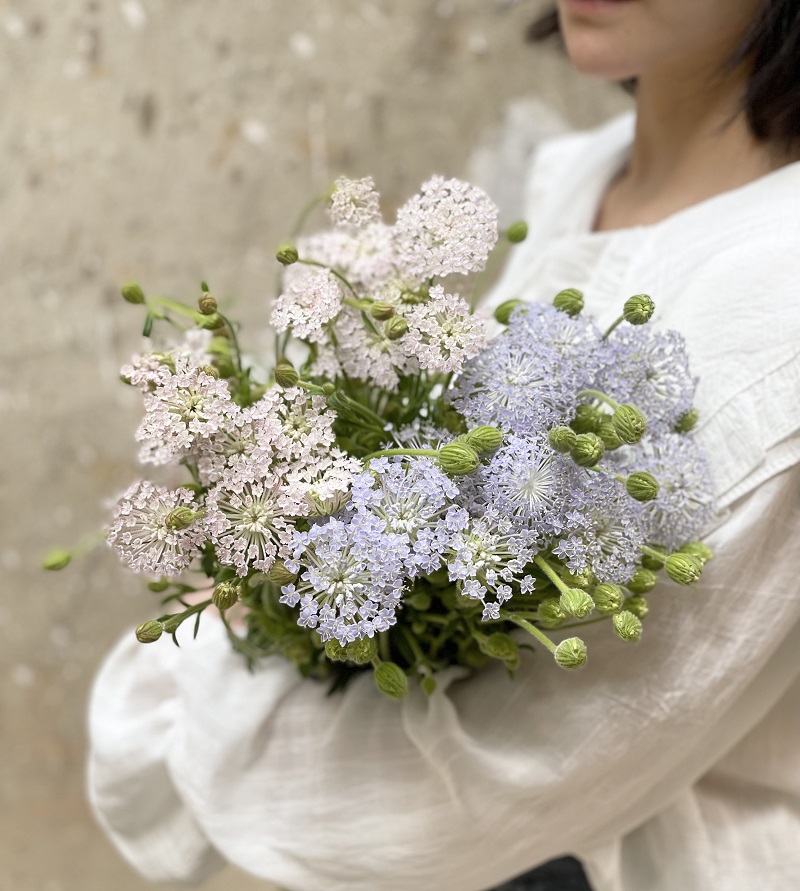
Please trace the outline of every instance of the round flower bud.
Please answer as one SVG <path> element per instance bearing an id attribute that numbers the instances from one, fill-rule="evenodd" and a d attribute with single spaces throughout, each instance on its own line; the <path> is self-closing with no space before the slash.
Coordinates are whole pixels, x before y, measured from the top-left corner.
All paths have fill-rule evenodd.
<path id="1" fill-rule="evenodd" d="M 465 436 L 465 442 L 480 454 L 489 454 L 497 450 L 503 442 L 503 434 L 498 428 L 491 426 L 479 426 L 469 431 Z"/>
<path id="2" fill-rule="evenodd" d="M 346 654 L 346 648 L 340 644 L 337 640 L 332 638 L 326 641 L 324 647 L 325 655 L 328 660 L 334 662 L 344 662 L 349 660 Z"/>
<path id="3" fill-rule="evenodd" d="M 147 586 L 149 590 L 155 593 L 160 593 L 166 590 L 169 586 L 169 582 L 164 578 L 157 580 L 153 580 L 147 583 Z"/>
<path id="4" fill-rule="evenodd" d="M 272 565 L 266 574 L 269 581 L 281 587 L 292 583 L 296 580 L 297 575 L 289 570 L 282 560 L 276 560 Z"/>
<path id="5" fill-rule="evenodd" d="M 510 299 L 497 306 L 493 313 L 495 320 L 504 325 L 508 325 L 512 314 L 516 308 L 523 305 L 524 301 L 517 299 Z"/>
<path id="6" fill-rule="evenodd" d="M 603 456 L 605 449 L 602 441 L 595 433 L 585 433 L 577 435 L 576 442 L 570 454 L 575 463 L 583 467 L 593 467 L 600 461 Z"/>
<path id="7" fill-rule="evenodd" d="M 591 432 L 595 434 L 606 415 L 602 410 L 595 406 L 587 404 L 578 405 L 575 416 L 570 425 L 575 432 L 579 434 Z"/>
<path id="8" fill-rule="evenodd" d="M 550 445 L 557 451 L 563 453 L 569 452 L 575 445 L 577 434 L 571 427 L 561 426 L 557 426 L 550 429 L 548 433 L 548 440 Z"/>
<path id="9" fill-rule="evenodd" d="M 216 608 L 223 612 L 231 608 L 238 602 L 240 594 L 240 589 L 238 584 L 231 582 L 222 582 L 216 586 L 212 594 L 212 602 Z"/>
<path id="10" fill-rule="evenodd" d="M 436 688 L 436 682 L 433 676 L 427 675 L 421 680 L 420 684 L 423 691 L 427 696 L 431 696 Z"/>
<path id="11" fill-rule="evenodd" d="M 418 591 L 407 598 L 406 603 L 412 608 L 421 612 L 427 611 L 430 607 L 432 603 L 431 595 L 424 591 Z"/>
<path id="12" fill-rule="evenodd" d="M 701 542 L 697 541 L 693 541 L 683 545 L 678 549 L 678 553 L 688 554 L 694 557 L 700 561 L 701 566 L 713 558 L 714 554 L 713 550 Z"/>
<path id="13" fill-rule="evenodd" d="M 378 301 L 371 304 L 369 308 L 369 312 L 372 317 L 379 320 L 386 320 L 394 316 L 395 312 L 395 307 L 386 302 Z"/>
<path id="14" fill-rule="evenodd" d="M 555 597 L 548 597 L 541 601 L 537 610 L 537 622 L 545 628 L 556 628 L 566 620 L 566 614 L 561 606 L 559 598 Z"/>
<path id="15" fill-rule="evenodd" d="M 396 699 L 403 698 L 408 692 L 407 676 L 397 664 L 390 662 L 381 662 L 374 671 L 375 682 L 381 692 L 390 697 Z"/>
<path id="16" fill-rule="evenodd" d="M 54 549 L 47 554 L 44 559 L 42 565 L 43 568 L 50 571 L 57 571 L 63 569 L 71 562 L 72 554 L 64 549 Z"/>
<path id="17" fill-rule="evenodd" d="M 440 466 L 444 472 L 456 476 L 469 474 L 475 471 L 479 463 L 478 453 L 469 445 L 462 443 L 455 442 L 442 446 L 437 453 L 437 458 Z"/>
<path id="18" fill-rule="evenodd" d="M 605 417 L 600 423 L 596 432 L 603 442 L 606 450 L 611 450 L 619 448 L 623 444 L 616 431 L 610 417 Z"/>
<path id="19" fill-rule="evenodd" d="M 700 578 L 702 571 L 702 564 L 697 558 L 688 554 L 676 553 L 667 557 L 665 564 L 665 570 L 670 579 L 682 585 L 689 585 L 695 582 Z"/>
<path id="20" fill-rule="evenodd" d="M 625 302 L 623 310 L 623 315 L 626 321 L 634 325 L 639 325 L 644 324 L 649 321 L 653 314 L 655 307 L 654 303 L 648 295 L 644 294 L 639 294 L 631 297 Z"/>
<path id="21" fill-rule="evenodd" d="M 384 333 L 387 339 L 391 341 L 397 340 L 403 337 L 408 330 L 408 322 L 403 318 L 398 316 L 394 316 L 385 322 L 384 327 Z"/>
<path id="22" fill-rule="evenodd" d="M 649 548 L 658 553 L 663 555 L 660 559 L 650 554 L 643 554 L 641 558 L 641 563 L 644 568 L 657 571 L 663 568 L 668 553 L 662 548 L 654 545 Z"/>
<path id="23" fill-rule="evenodd" d="M 568 615 L 578 618 L 583 618 L 591 612 L 595 606 L 594 599 L 585 591 L 578 588 L 569 588 L 560 595 L 559 600 L 559 604 L 564 612 Z"/>
<path id="24" fill-rule="evenodd" d="M 165 524 L 166 528 L 172 531 L 179 531 L 187 529 L 191 526 L 197 516 L 195 511 L 187 506 L 181 506 L 170 511 L 165 520 Z"/>
<path id="25" fill-rule="evenodd" d="M 121 289 L 122 297 L 128 302 L 132 304 L 145 304 L 145 296 L 140 286 L 135 283 L 125 285 Z"/>
<path id="26" fill-rule="evenodd" d="M 640 638 L 642 631 L 642 624 L 639 618 L 630 611 L 624 611 L 615 614 L 612 618 L 614 629 L 619 637 L 626 641 L 635 641 Z"/>
<path id="27" fill-rule="evenodd" d="M 659 490 L 659 482 L 648 472 L 642 471 L 630 474 L 626 481 L 626 490 L 631 497 L 640 502 L 644 502 L 652 500 L 657 497 Z"/>
<path id="28" fill-rule="evenodd" d="M 623 609 L 632 613 L 640 619 L 644 619 L 649 614 L 649 604 L 646 598 L 641 596 L 634 596 L 626 599 L 623 604 Z"/>
<path id="29" fill-rule="evenodd" d="M 584 306 L 584 293 L 577 289 L 571 288 L 560 291 L 553 300 L 553 304 L 556 309 L 570 316 L 575 316 L 579 314 Z"/>
<path id="30" fill-rule="evenodd" d="M 274 373 L 274 377 L 277 384 L 286 389 L 293 387 L 298 383 L 299 376 L 292 364 L 287 359 L 283 358 L 276 363 Z"/>
<path id="31" fill-rule="evenodd" d="M 292 265 L 298 261 L 299 255 L 297 249 L 292 245 L 285 245 L 278 250 L 276 254 L 276 259 L 284 266 Z"/>
<path id="32" fill-rule="evenodd" d="M 141 624 L 137 627 L 135 632 L 137 640 L 141 643 L 149 643 L 157 641 L 162 635 L 164 627 L 163 623 L 155 620 L 151 620 Z"/>
<path id="33" fill-rule="evenodd" d="M 601 583 L 594 588 L 592 595 L 596 610 L 602 613 L 612 613 L 617 611 L 621 607 L 624 597 L 621 587 L 612 583 Z"/>
<path id="34" fill-rule="evenodd" d="M 343 647 L 334 639 L 327 641 L 325 645 L 326 656 L 333 661 L 348 661 L 360 665 L 370 663 L 377 655 L 377 642 L 375 638 L 364 637 L 348 643 Z M 337 655 L 330 655 L 335 650 Z"/>
<path id="35" fill-rule="evenodd" d="M 574 573 L 567 571 L 562 572 L 562 579 L 568 586 L 586 589 L 594 579 L 593 572 L 587 568 L 578 573 Z"/>
<path id="36" fill-rule="evenodd" d="M 507 634 L 501 632 L 497 632 L 485 637 L 481 636 L 478 640 L 479 646 L 482 652 L 493 658 L 508 662 L 515 662 L 519 657 L 519 648 L 515 641 Z"/>
<path id="37" fill-rule="evenodd" d="M 582 668 L 586 664 L 587 658 L 587 649 L 585 644 L 580 638 L 574 637 L 565 640 L 558 644 L 555 650 L 554 655 L 555 660 L 560 667 L 573 670 Z"/>
<path id="38" fill-rule="evenodd" d="M 210 293 L 203 293 L 198 300 L 198 305 L 200 313 L 204 315 L 212 315 L 218 311 L 218 305 L 216 300 Z"/>
<path id="39" fill-rule="evenodd" d="M 512 244 L 517 244 L 523 242 L 527 238 L 528 230 L 528 224 L 524 221 L 516 221 L 509 226 L 505 233 L 507 240 Z"/>
<path id="40" fill-rule="evenodd" d="M 638 442 L 646 431 L 647 427 L 646 419 L 640 410 L 629 404 L 622 404 L 617 408 L 612 416 L 612 422 L 615 430 L 622 442 L 630 444 Z"/>
<path id="41" fill-rule="evenodd" d="M 691 408 L 682 414 L 678 419 L 674 427 L 675 432 L 680 433 L 687 433 L 694 428 L 699 418 L 699 411 L 695 408 Z"/>
<path id="42" fill-rule="evenodd" d="M 213 314 L 208 316 L 203 317 L 202 321 L 197 322 L 199 327 L 205 330 L 217 330 L 225 326 L 225 321 L 217 314 Z"/>
<path id="43" fill-rule="evenodd" d="M 633 577 L 627 584 L 628 590 L 635 594 L 642 594 L 651 591 L 656 585 L 658 581 L 658 576 L 651 570 L 643 568 L 638 568 L 635 572 Z"/>

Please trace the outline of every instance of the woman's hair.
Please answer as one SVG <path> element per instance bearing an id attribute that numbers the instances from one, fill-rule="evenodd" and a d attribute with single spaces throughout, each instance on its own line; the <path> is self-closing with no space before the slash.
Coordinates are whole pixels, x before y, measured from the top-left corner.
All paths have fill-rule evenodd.
<path id="1" fill-rule="evenodd" d="M 800 143 L 800 2 L 796 0 L 764 0 L 745 36 L 725 66 L 725 70 L 730 71 L 749 61 L 751 70 L 743 101 L 743 108 L 752 133 L 759 139 L 793 151 Z M 525 34 L 528 40 L 536 42 L 561 34 L 556 10 L 551 10 L 532 23 Z"/>

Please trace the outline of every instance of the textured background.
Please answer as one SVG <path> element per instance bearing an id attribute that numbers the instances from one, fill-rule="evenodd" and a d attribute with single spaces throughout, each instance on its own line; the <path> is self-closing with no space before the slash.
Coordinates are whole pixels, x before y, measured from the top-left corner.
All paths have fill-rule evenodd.
<path id="1" fill-rule="evenodd" d="M 591 126 L 625 105 L 615 88 L 578 79 L 554 50 L 525 46 L 522 33 L 541 5 L 533 0 L 146 0 L 0 0 L 0 279 L 5 326 L 0 341 L 0 528 L 0 744 L 0 888 L 18 891 L 128 891 L 149 887 L 124 864 L 97 828 L 84 800 L 85 708 L 93 671 L 116 637 L 151 614 L 155 599 L 104 550 L 56 575 L 38 571 L 41 552 L 102 524 L 104 500 L 137 477 L 133 439 L 140 400 L 117 381 L 117 368 L 139 344 L 141 313 L 118 299 L 118 284 L 136 278 L 148 289 L 192 300 L 201 276 L 208 279 L 230 313 L 263 328 L 273 274 L 273 251 L 299 207 L 340 172 L 374 175 L 391 210 L 433 172 L 464 176 L 474 169 L 502 198 L 516 195 L 519 165 L 529 143 L 561 117 L 570 125 Z M 209 883 L 208 889 L 266 887 L 232 869 Z M 252 331 L 243 338 L 251 350 L 268 341 Z M 498 158 L 509 170 L 498 176 Z"/>

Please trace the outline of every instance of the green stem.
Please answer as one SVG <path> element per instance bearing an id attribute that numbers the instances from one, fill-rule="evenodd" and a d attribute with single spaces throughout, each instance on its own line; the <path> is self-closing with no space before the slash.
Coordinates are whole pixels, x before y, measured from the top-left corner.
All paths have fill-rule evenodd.
<path id="1" fill-rule="evenodd" d="M 403 636 L 413 653 L 417 661 L 416 664 L 419 665 L 427 666 L 428 662 L 418 643 L 411 632 L 407 628 L 400 624 L 398 627 Z"/>
<path id="2" fill-rule="evenodd" d="M 606 331 L 603 335 L 601 339 L 607 339 L 612 332 L 616 329 L 616 327 L 624 321 L 624 315 L 621 315 Z"/>
<path id="3" fill-rule="evenodd" d="M 235 355 L 236 361 L 236 365 L 240 378 L 243 372 L 242 363 L 241 352 L 237 334 L 233 325 L 227 317 L 220 313 L 218 315 L 228 329 L 230 333 L 231 340 Z"/>
<path id="4" fill-rule="evenodd" d="M 169 309 L 191 319 L 196 323 L 200 322 L 205 318 L 202 314 L 188 306 L 166 297 L 154 297 L 149 299 L 145 302 L 148 309 L 157 311 L 159 307 Z"/>
<path id="5" fill-rule="evenodd" d="M 501 617 L 506 618 L 513 623 L 529 632 L 553 654 L 556 649 L 556 645 L 535 626 L 526 620 L 518 617 L 512 613 L 505 613 L 501 610 Z"/>
<path id="6" fill-rule="evenodd" d="M 588 396 L 604 402 L 615 410 L 619 408 L 619 404 L 612 399 L 612 398 L 601 392 L 593 389 L 586 389 L 580 391 L 577 395 L 579 399 L 584 396 Z"/>
<path id="7" fill-rule="evenodd" d="M 387 662 L 391 660 L 390 643 L 388 634 L 385 632 L 378 634 L 378 647 L 380 655 L 380 659 Z"/>
<path id="8" fill-rule="evenodd" d="M 544 558 L 538 555 L 534 557 L 534 562 L 547 576 L 550 580 L 558 589 L 562 593 L 569 591 L 569 587 Z"/>
<path id="9" fill-rule="evenodd" d="M 640 550 L 644 553 L 650 556 L 664 564 L 666 560 L 669 555 L 660 552 L 654 549 L 647 546 L 641 546 Z"/>
<path id="10" fill-rule="evenodd" d="M 328 201 L 330 197 L 330 193 L 325 193 L 314 198 L 302 209 L 291 230 L 290 235 L 291 239 L 295 239 L 301 232 L 311 212 L 319 205 Z"/>
<path id="11" fill-rule="evenodd" d="M 386 449 L 373 452 L 365 456 L 362 460 L 367 461 L 376 458 L 387 456 L 399 455 L 416 456 L 436 456 L 439 452 L 434 449 L 415 449 L 394 448 L 390 449 Z"/>

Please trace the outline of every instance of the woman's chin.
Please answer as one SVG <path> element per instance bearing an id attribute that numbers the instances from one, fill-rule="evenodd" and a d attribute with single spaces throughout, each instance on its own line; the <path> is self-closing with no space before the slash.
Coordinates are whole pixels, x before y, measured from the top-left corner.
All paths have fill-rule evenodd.
<path id="1" fill-rule="evenodd" d="M 625 58 L 624 48 L 612 46 L 610 41 L 604 39 L 598 34 L 577 36 L 573 39 L 568 33 L 565 40 L 568 57 L 575 68 L 583 74 L 593 77 L 618 82 L 637 78 L 639 66 L 632 61 Z"/>

